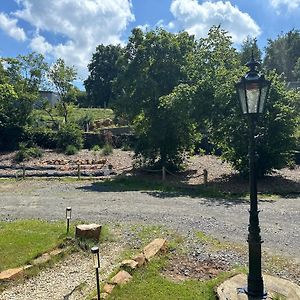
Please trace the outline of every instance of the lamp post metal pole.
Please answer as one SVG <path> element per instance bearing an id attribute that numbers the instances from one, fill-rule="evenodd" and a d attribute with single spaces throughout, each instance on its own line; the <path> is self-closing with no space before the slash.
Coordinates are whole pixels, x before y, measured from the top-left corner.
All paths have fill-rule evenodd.
<path id="1" fill-rule="evenodd" d="M 96 274 L 97 288 L 97 300 L 100 300 L 100 291 L 99 276 L 99 270 L 100 269 L 96 268 Z"/>
<path id="2" fill-rule="evenodd" d="M 249 267 L 248 282 L 247 293 L 248 295 L 257 297 L 264 298 L 266 294 L 264 291 L 264 287 L 261 268 L 261 244 L 262 242 L 260 234 L 259 219 L 258 215 L 259 213 L 258 209 L 257 194 L 257 176 L 256 172 L 255 135 L 256 121 L 254 116 L 250 114 L 249 117 L 249 175 L 250 197 L 250 213 L 248 230 L 249 262 Z"/>

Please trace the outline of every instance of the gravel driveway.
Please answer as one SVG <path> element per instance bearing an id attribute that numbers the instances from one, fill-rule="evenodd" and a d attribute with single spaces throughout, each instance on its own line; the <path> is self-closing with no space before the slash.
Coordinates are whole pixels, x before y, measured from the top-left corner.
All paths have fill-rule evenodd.
<path id="1" fill-rule="evenodd" d="M 138 191 L 114 192 L 88 181 L 66 183 L 61 181 L 27 181 L 0 183 L 0 220 L 10 220 L 24 218 L 38 218 L 50 220 L 59 220 L 64 218 L 66 206 L 71 206 L 73 218 L 94 222 L 107 223 L 124 223 L 161 224 L 175 229 L 182 233 L 194 230 L 199 230 L 224 240 L 242 243 L 246 244 L 249 202 L 245 201 L 234 201 L 199 198 L 159 192 L 142 192 Z M 296 262 L 300 263 L 300 237 L 299 232 L 300 226 L 300 197 L 273 201 L 260 201 L 260 219 L 264 250 L 268 250 L 276 254 L 294 258 Z"/>

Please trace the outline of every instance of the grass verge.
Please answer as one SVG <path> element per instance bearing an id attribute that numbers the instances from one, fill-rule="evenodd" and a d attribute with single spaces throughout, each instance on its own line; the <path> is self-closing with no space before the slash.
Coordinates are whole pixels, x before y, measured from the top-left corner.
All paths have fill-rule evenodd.
<path id="1" fill-rule="evenodd" d="M 117 286 L 113 291 L 111 295 L 108 299 L 113 299 L 150 300 L 154 299 L 167 300 L 171 299 L 184 300 L 191 300 L 195 299 L 212 300 L 216 300 L 215 287 L 231 275 L 231 273 L 223 273 L 213 280 L 206 281 L 188 280 L 178 283 L 172 281 L 162 276 L 160 272 L 168 262 L 168 257 L 156 257 L 146 267 L 138 269 L 134 274 L 132 281 L 123 286 Z"/>
<path id="2" fill-rule="evenodd" d="M 20 221 L 8 222 L 0 222 L 0 271 L 7 269 L 25 265 L 38 256 L 52 249 L 57 247 L 63 243 L 66 237 L 66 228 L 64 222 L 49 222 L 38 220 L 18 220 Z M 74 234 L 72 227 L 70 231 L 70 236 Z"/>

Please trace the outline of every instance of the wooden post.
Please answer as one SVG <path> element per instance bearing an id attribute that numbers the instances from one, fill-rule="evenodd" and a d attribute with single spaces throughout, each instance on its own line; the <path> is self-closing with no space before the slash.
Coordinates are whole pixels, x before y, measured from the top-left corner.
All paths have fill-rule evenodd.
<path id="1" fill-rule="evenodd" d="M 162 180 L 165 181 L 166 177 L 166 170 L 164 165 L 162 168 Z"/>
<path id="2" fill-rule="evenodd" d="M 81 177 L 81 169 L 80 164 L 78 164 L 77 169 L 77 174 L 79 180 Z"/>
<path id="3" fill-rule="evenodd" d="M 205 168 L 203 171 L 204 181 L 204 185 L 207 185 L 208 179 L 208 172 Z"/>

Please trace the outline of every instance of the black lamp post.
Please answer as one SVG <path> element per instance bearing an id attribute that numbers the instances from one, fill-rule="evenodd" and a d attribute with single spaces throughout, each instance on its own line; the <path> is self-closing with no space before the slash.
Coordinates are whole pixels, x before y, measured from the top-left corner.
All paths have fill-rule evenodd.
<path id="1" fill-rule="evenodd" d="M 247 115 L 249 123 L 249 175 L 250 197 L 250 213 L 248 229 L 249 261 L 249 266 L 248 283 L 247 288 L 243 290 L 250 296 L 259 298 L 263 298 L 267 295 L 265 294 L 261 268 L 261 240 L 259 223 L 257 197 L 257 177 L 256 170 L 255 147 L 255 137 L 256 119 L 258 115 L 263 113 L 271 82 L 267 80 L 265 80 L 264 75 L 260 75 L 256 69 L 259 65 L 259 63 L 255 61 L 252 53 L 252 58 L 246 65 L 250 70 L 242 77 L 240 82 L 236 84 L 238 94 L 243 114 Z"/>
<path id="2" fill-rule="evenodd" d="M 96 246 L 95 246 L 91 248 L 91 251 L 93 255 L 93 263 L 95 270 L 96 268 L 96 272 L 97 290 L 97 299 L 100 300 L 100 292 L 99 275 L 100 261 L 99 252 L 99 248 Z"/>

